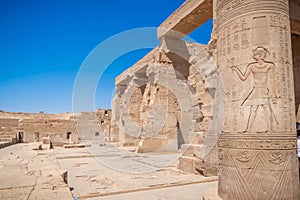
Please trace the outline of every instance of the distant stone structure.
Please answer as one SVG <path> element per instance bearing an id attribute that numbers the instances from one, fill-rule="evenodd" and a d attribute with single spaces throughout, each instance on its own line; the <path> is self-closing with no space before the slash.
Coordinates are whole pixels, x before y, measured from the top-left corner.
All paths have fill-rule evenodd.
<path id="1" fill-rule="evenodd" d="M 104 144 L 105 140 L 108 140 L 110 132 L 111 116 L 111 110 L 107 109 L 99 109 L 95 112 L 82 112 L 78 114 L 75 120 L 76 128 L 80 137 L 81 140 L 96 140 L 100 141 Z"/>
<path id="2" fill-rule="evenodd" d="M 7 145 L 17 143 L 42 142 L 44 138 L 49 138 L 53 146 L 62 146 L 65 144 L 75 144 L 79 143 L 79 140 L 92 139 L 95 137 L 104 141 L 104 135 L 108 135 L 109 133 L 111 117 L 111 110 L 98 109 L 97 112 L 87 113 L 81 113 L 75 114 L 71 113 L 53 114 L 46 114 L 42 112 L 38 113 L 26 113 L 0 112 L 0 147 L 3 147 Z M 79 120 L 82 124 L 77 124 Z M 85 116 L 91 116 L 90 119 Z"/>

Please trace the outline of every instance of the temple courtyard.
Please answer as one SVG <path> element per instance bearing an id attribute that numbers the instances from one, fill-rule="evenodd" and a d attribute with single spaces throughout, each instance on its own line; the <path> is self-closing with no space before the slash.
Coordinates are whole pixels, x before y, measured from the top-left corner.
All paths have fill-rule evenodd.
<path id="1" fill-rule="evenodd" d="M 21 143 L 0 149 L 0 199 L 107 199 L 159 199 L 163 200 L 172 199 L 190 199 L 201 198 L 204 191 L 216 190 L 217 186 L 217 177 L 206 177 L 181 171 L 176 168 L 180 152 L 176 153 L 151 153 L 141 154 L 133 152 L 131 148 L 119 147 L 112 144 L 100 145 L 96 142 L 86 142 L 86 148 L 67 148 L 59 147 L 48 150 L 38 150 L 38 146 L 42 143 Z"/>

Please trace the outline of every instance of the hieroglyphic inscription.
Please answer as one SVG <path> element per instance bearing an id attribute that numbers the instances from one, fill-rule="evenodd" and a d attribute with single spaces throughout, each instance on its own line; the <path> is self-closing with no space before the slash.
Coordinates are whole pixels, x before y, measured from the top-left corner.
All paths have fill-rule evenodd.
<path id="1" fill-rule="evenodd" d="M 220 29 L 220 35 L 219 44 L 221 48 L 221 52 L 219 52 L 219 56 L 224 57 L 229 54 L 230 54 L 234 51 L 238 51 L 241 49 L 246 49 L 250 47 L 249 35 L 248 31 L 250 29 L 246 19 L 242 17 L 242 19 L 235 21 L 234 23 L 224 27 L 221 31 Z"/>
<path id="2" fill-rule="evenodd" d="M 225 28 L 226 32 L 226 36 L 227 48 L 227 54 L 230 54 L 231 52 L 231 43 L 232 45 L 231 38 L 231 32 L 230 25 L 226 27 Z"/>
<path id="3" fill-rule="evenodd" d="M 239 32 L 240 27 L 239 23 L 235 23 L 233 27 L 233 43 L 234 41 L 233 48 L 236 52 L 237 51 L 240 49 L 240 43 L 239 39 L 240 41 Z"/>
<path id="4" fill-rule="evenodd" d="M 248 15 L 259 8 L 264 9 L 262 8 L 267 7 L 272 8 L 272 11 L 277 11 L 283 13 L 288 14 L 288 0 L 275 0 L 271 1 L 267 0 L 226 0 L 228 1 L 221 0 L 223 1 L 218 1 L 217 12 L 218 17 L 219 15 L 219 22 L 223 23 L 223 19 L 224 20 L 226 21 L 234 18 L 238 15 L 235 13 L 231 12 L 237 8 L 241 10 L 237 13 L 240 15 Z"/>
<path id="5" fill-rule="evenodd" d="M 274 149 L 280 150 L 287 149 L 294 149 L 298 146 L 297 145 L 294 139 L 292 139 L 288 140 L 284 138 L 281 140 L 268 140 L 264 139 L 244 140 L 238 139 L 240 140 L 220 139 L 219 142 L 219 147 L 226 148 L 248 149 L 254 149 L 259 150 L 259 149 L 263 150 Z"/>

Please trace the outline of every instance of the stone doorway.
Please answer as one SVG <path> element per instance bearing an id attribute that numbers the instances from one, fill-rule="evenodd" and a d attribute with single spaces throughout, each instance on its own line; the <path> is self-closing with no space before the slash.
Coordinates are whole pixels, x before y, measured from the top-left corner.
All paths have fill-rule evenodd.
<path id="1" fill-rule="evenodd" d="M 19 132 L 18 135 L 18 143 L 23 143 L 24 141 L 24 132 Z"/>
<path id="2" fill-rule="evenodd" d="M 72 132 L 71 134 L 71 132 L 67 132 L 67 139 L 70 139 L 71 137 Z"/>

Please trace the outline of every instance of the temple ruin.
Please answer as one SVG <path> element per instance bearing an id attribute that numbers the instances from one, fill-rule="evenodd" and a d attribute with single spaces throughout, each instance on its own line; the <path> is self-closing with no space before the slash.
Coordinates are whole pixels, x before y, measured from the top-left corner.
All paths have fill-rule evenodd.
<path id="1" fill-rule="evenodd" d="M 296 200 L 300 199 L 296 133 L 296 121 L 300 123 L 300 2 L 296 0 L 187 0 L 158 27 L 157 34 L 160 44 L 115 79 L 116 93 L 112 101 L 112 110 L 99 109 L 95 112 L 53 114 L 35 113 L 37 114 L 0 112 L 0 134 L 1 148 L 16 143 L 40 142 L 47 137 L 55 147 L 70 144 L 77 144 L 83 141 L 91 141 L 92 147 L 83 152 L 79 151 L 70 156 L 65 150 L 56 151 L 56 156 L 62 166 L 73 170 L 82 167 L 79 175 L 72 175 L 71 180 L 77 187 L 76 194 L 85 199 L 113 194 L 118 187 L 123 189 L 119 194 L 151 189 L 174 185 L 192 184 L 185 181 L 193 176 L 193 181 L 200 177 L 205 181 L 215 181 L 214 177 L 218 177 L 217 191 L 203 195 L 204 199 L 243 200 L 287 199 Z M 206 45 L 184 40 L 185 36 L 213 18 L 213 28 L 210 42 Z M 113 173 L 111 169 L 101 169 L 101 173 L 97 170 L 98 162 L 113 168 L 121 165 L 124 172 L 133 166 L 134 172 L 130 171 L 126 176 L 130 182 L 129 189 L 123 185 L 122 173 L 106 178 L 105 173 Z M 158 171 L 166 156 L 180 153 L 176 162 L 176 170 L 171 167 Z M 168 178 L 155 185 L 151 181 L 158 179 L 158 175 L 131 175 L 146 168 Z M 79 157 L 94 157 L 88 162 L 76 162 Z M 144 182 L 148 184 L 144 189 L 130 188 Z M 171 178 L 183 177 L 183 183 L 178 183 Z M 86 184 L 84 189 L 76 185 L 76 181 Z M 90 194 L 83 191 L 92 185 Z M 64 160 L 72 159 L 72 166 Z M 86 173 L 84 166 L 89 166 Z M 160 172 L 166 170 L 166 175 Z"/>

